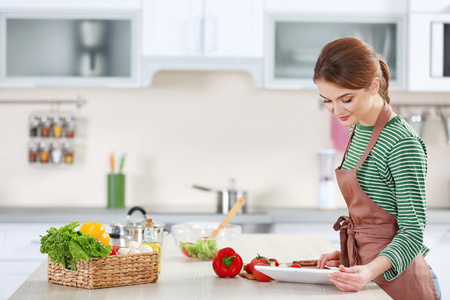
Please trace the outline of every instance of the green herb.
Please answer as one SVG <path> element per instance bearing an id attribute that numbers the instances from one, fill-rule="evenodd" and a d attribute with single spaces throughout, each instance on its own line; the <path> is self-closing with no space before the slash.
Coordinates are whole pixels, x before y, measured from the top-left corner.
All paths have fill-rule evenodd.
<path id="1" fill-rule="evenodd" d="M 192 244 L 187 243 L 183 242 L 180 242 L 180 249 L 185 249 L 188 253 L 188 254 L 194 258 L 201 259 L 213 259 L 217 253 L 218 249 L 217 244 L 215 240 L 200 240 Z"/>
<path id="2" fill-rule="evenodd" d="M 92 257 L 100 257 L 104 258 L 110 255 L 112 247 L 109 245 L 103 245 L 93 237 L 87 235 L 83 232 L 73 230 L 81 224 L 75 221 L 58 229 L 51 227 L 47 232 L 48 234 L 44 236 L 41 235 L 41 242 L 40 253 L 47 253 L 52 261 L 63 264 L 68 269 L 77 270 L 76 262 L 81 259 L 87 261 Z"/>

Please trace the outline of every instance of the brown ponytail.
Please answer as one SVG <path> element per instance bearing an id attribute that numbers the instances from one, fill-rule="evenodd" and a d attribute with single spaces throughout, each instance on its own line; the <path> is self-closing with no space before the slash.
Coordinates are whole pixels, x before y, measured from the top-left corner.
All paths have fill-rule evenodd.
<path id="1" fill-rule="evenodd" d="M 313 79 L 315 83 L 320 78 L 344 88 L 356 90 L 358 89 L 369 88 L 374 78 L 378 77 L 380 81 L 379 95 L 390 105 L 389 87 L 390 75 L 389 68 L 383 57 L 375 52 L 372 46 L 356 38 L 350 37 L 336 39 L 324 46 L 316 62 Z"/>
<path id="2" fill-rule="evenodd" d="M 379 76 L 380 82 L 379 94 L 380 94 L 382 98 L 386 101 L 387 104 L 390 104 L 391 100 L 390 101 L 389 87 L 390 77 L 390 73 L 389 68 L 384 58 L 380 55 L 379 56 L 379 60 L 381 71 L 381 76 Z"/>

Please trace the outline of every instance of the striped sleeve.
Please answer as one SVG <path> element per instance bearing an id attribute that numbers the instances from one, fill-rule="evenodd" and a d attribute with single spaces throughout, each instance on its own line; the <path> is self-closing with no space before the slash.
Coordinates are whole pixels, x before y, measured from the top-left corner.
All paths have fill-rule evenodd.
<path id="1" fill-rule="evenodd" d="M 400 276 L 413 261 L 423 248 L 423 235 L 426 224 L 426 208 L 425 181 L 427 170 L 427 159 L 425 149 L 418 139 L 414 137 L 405 137 L 398 142 L 388 156 L 387 163 L 395 185 L 395 197 L 397 201 L 397 219 L 399 230 L 397 234 L 392 241 L 385 249 L 380 252 L 379 256 L 384 256 L 388 258 L 392 264 L 392 268 L 383 273 L 386 280 L 390 281 Z"/>

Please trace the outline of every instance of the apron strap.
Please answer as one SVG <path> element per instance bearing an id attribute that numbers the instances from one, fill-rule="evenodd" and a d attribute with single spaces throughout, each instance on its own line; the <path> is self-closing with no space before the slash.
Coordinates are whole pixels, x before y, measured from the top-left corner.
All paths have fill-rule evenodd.
<path id="1" fill-rule="evenodd" d="M 373 130 L 367 147 L 360 160 L 355 168 L 356 169 L 358 170 L 359 168 L 366 159 L 374 146 L 375 145 L 382 130 L 386 124 L 388 122 L 392 112 L 392 108 L 387 104 L 385 104 L 377 119 Z"/>

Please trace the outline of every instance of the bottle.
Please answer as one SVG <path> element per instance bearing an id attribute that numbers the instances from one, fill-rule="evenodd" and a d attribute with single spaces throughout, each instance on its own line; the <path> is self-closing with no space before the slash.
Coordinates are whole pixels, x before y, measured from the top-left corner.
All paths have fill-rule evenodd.
<path id="1" fill-rule="evenodd" d="M 42 116 L 41 119 L 41 127 L 40 129 L 41 137 L 49 137 L 50 135 L 50 128 L 51 122 L 48 118 L 47 116 Z"/>
<path id="2" fill-rule="evenodd" d="M 73 138 L 74 136 L 75 127 L 75 123 L 74 119 L 70 116 L 67 116 L 65 120 L 65 134 L 66 138 Z"/>
<path id="3" fill-rule="evenodd" d="M 37 137 L 38 135 L 39 120 L 38 119 L 36 116 L 30 116 L 29 123 L 29 128 L 30 132 L 29 133 L 30 137 Z"/>
<path id="4" fill-rule="evenodd" d="M 64 162 L 67 164 L 72 164 L 73 162 L 73 147 L 71 143 L 67 142 L 64 145 Z"/>
<path id="5" fill-rule="evenodd" d="M 56 115 L 53 119 L 52 132 L 53 130 L 53 137 L 58 138 L 59 138 L 62 136 L 63 124 L 62 120 L 57 116 Z"/>
<path id="6" fill-rule="evenodd" d="M 161 246 L 156 237 L 155 238 L 154 225 L 152 219 L 146 219 L 145 232 L 144 239 L 141 243 L 141 245 L 147 245 L 151 247 L 152 247 L 153 251 L 159 252 L 158 253 L 158 273 L 160 273 L 161 269 Z"/>
<path id="7" fill-rule="evenodd" d="M 57 164 L 61 163 L 62 159 L 62 155 L 63 153 L 61 145 L 57 142 L 53 142 L 52 144 L 52 148 L 51 152 L 52 162 L 55 164 Z"/>
<path id="8" fill-rule="evenodd" d="M 39 149 L 40 149 L 39 153 L 40 163 L 48 163 L 49 159 L 50 152 L 50 148 L 49 144 L 43 141 L 40 144 Z"/>
<path id="9" fill-rule="evenodd" d="M 29 162 L 32 163 L 36 163 L 37 161 L 38 148 L 38 144 L 36 142 L 32 141 L 30 141 L 29 144 Z"/>

